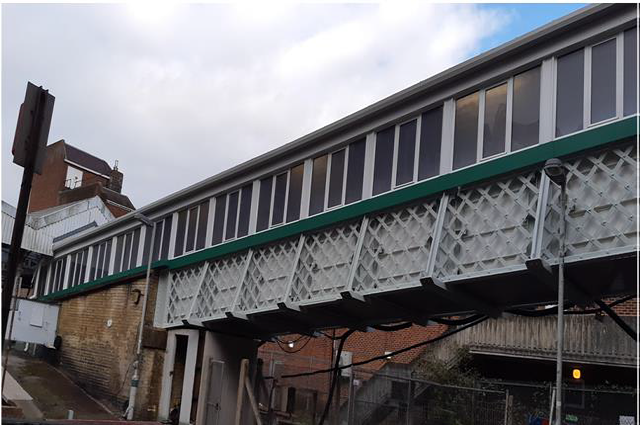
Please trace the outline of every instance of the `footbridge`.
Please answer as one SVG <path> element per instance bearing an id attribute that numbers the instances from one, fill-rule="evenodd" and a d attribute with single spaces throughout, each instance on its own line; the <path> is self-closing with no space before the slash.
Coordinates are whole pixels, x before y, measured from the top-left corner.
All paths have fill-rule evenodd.
<path id="1" fill-rule="evenodd" d="M 370 325 L 405 319 L 424 325 L 432 317 L 477 311 L 496 317 L 509 308 L 553 303 L 557 296 L 556 279 L 560 242 L 564 237 L 569 301 L 579 303 L 635 292 L 637 250 L 637 121 L 635 75 L 635 8 L 631 5 L 606 5 L 587 8 L 470 60 L 291 143 L 160 200 L 124 217 L 54 246 L 54 257 L 40 265 L 36 294 L 44 300 L 57 301 L 144 276 L 148 264 L 159 277 L 155 325 L 166 328 L 195 327 L 258 339 L 291 332 L 311 334 L 317 329 L 346 326 L 363 329 Z M 560 188 L 545 175 L 542 164 L 549 158 L 561 158 L 566 174 L 566 211 L 561 211 Z M 151 220 L 151 227 L 140 221 L 141 215 Z M 565 235 L 560 233 L 562 219 L 567 223 Z"/>

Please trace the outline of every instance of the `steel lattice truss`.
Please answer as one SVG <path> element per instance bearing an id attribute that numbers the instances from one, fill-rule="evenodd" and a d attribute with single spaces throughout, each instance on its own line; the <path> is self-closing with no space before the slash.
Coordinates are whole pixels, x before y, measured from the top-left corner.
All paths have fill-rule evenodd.
<path id="1" fill-rule="evenodd" d="M 237 253 L 225 258 L 206 261 L 197 266 L 169 272 L 164 318 L 165 326 L 176 326 L 186 321 L 196 323 L 277 310 L 283 306 L 294 309 L 339 299 L 346 293 L 359 297 L 376 293 L 420 286 L 422 278 L 431 277 L 443 282 L 462 281 L 480 276 L 499 275 L 523 269 L 527 260 L 541 258 L 551 264 L 558 262 L 559 190 L 539 169 L 530 169 L 426 199 L 294 238 Z M 635 251 L 637 218 L 635 212 L 637 186 L 636 181 L 637 151 L 633 142 L 580 155 L 565 161 L 568 170 L 567 185 L 567 234 L 566 243 L 567 263 Z"/>

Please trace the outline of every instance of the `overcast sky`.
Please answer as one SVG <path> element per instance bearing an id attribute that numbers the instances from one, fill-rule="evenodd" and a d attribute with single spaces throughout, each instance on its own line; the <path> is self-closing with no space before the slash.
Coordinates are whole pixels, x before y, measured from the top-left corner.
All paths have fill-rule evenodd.
<path id="1" fill-rule="evenodd" d="M 137 208 L 297 138 L 458 63 L 579 8 L 581 5 L 436 5 L 423 3 L 383 4 L 228 5 L 216 4 L 163 6 L 149 3 L 112 5 L 2 5 L 2 199 L 16 205 L 22 169 L 12 163 L 11 150 L 19 104 L 23 101 L 27 80 L 46 87 L 57 98 L 48 143 L 62 139 L 111 163 L 118 159 L 124 178 L 124 190 Z"/>

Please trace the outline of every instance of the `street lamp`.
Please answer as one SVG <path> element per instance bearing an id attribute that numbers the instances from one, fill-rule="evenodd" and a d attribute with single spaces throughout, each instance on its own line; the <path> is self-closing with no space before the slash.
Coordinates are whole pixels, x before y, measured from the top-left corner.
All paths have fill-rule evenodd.
<path id="1" fill-rule="evenodd" d="M 566 183 L 566 170 L 560 159 L 556 158 L 551 158 L 545 162 L 544 171 L 548 178 L 554 183 L 560 187 L 560 229 L 558 282 L 558 304 L 557 333 L 557 349 L 556 372 L 556 394 L 555 421 L 556 425 L 562 425 L 562 360 L 564 336 L 564 266 L 565 244 L 565 205 Z"/>
<path id="2" fill-rule="evenodd" d="M 136 355 L 133 365 L 133 372 L 130 389 L 128 406 L 125 415 L 127 420 L 132 420 L 134 412 L 139 380 L 139 374 L 142 357 L 142 352 L 141 348 L 142 344 L 143 332 L 149 289 L 149 283 L 155 234 L 155 223 L 141 213 L 134 213 L 133 219 L 140 221 L 143 225 L 147 226 L 147 231 L 151 231 L 151 242 L 149 248 L 144 297 L 139 326 Z"/>

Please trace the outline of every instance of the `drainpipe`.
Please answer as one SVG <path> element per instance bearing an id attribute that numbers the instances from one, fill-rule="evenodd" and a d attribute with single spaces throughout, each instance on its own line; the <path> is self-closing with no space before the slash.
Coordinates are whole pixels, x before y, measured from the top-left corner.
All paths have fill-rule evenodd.
<path id="1" fill-rule="evenodd" d="M 137 342 L 136 358 L 133 364 L 133 372 L 130 389 L 128 406 L 125 415 L 127 420 L 133 420 L 136 399 L 139 381 L 139 375 L 142 358 L 142 343 L 144 323 L 148 298 L 150 274 L 151 268 L 153 249 L 155 240 L 155 223 L 145 216 L 137 212 L 133 217 L 147 226 L 147 231 L 151 231 L 151 242 L 149 248 L 145 287 L 144 298 L 140 320 Z"/>

